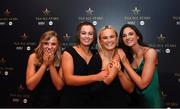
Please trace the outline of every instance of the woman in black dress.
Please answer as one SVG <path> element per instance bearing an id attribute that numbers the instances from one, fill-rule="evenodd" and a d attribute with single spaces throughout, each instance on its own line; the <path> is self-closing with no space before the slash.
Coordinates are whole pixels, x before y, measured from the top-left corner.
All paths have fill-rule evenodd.
<path id="1" fill-rule="evenodd" d="M 129 100 L 129 96 L 126 92 L 122 87 L 121 82 L 124 82 L 120 80 L 119 81 L 118 73 L 121 68 L 119 58 L 118 51 L 119 51 L 117 47 L 118 43 L 118 35 L 116 30 L 111 26 L 106 26 L 102 28 L 101 28 L 97 39 L 98 45 L 98 53 L 96 53 L 94 60 L 94 67 L 95 69 L 91 72 L 97 73 L 100 71 L 105 70 L 109 71 L 110 70 L 108 66 L 110 66 L 114 72 L 110 71 L 108 75 L 109 81 L 108 83 L 103 81 L 101 83 L 97 83 L 93 85 L 92 86 L 92 94 L 94 98 L 94 107 L 117 107 L 115 108 L 122 107 L 128 107 Z"/>
<path id="2" fill-rule="evenodd" d="M 63 90 L 63 93 L 61 99 L 61 107 L 91 107 L 93 102 L 92 100 L 91 91 L 91 87 L 92 83 L 102 81 L 104 81 L 108 83 L 110 79 L 106 78 L 108 77 L 108 72 L 106 71 L 101 71 L 95 74 L 91 74 L 91 69 L 97 69 L 91 65 L 94 63 L 94 54 L 95 53 L 91 48 L 93 44 L 96 40 L 96 31 L 95 27 L 92 23 L 88 22 L 82 22 L 77 26 L 75 35 L 77 40 L 76 41 L 76 45 L 68 48 L 65 50 L 62 56 L 62 66 L 63 74 L 65 81 L 66 84 Z"/>
<path id="3" fill-rule="evenodd" d="M 51 30 L 51 31 L 44 32 L 40 38 L 39 44 L 35 50 L 29 57 L 26 74 L 26 83 L 27 87 L 32 93 L 32 106 L 35 107 L 54 107 L 58 106 L 59 100 L 59 96 L 60 92 L 59 92 L 62 88 L 64 84 L 62 77 L 62 70 L 60 66 L 61 49 L 59 36 L 58 35 L 56 32 Z"/>

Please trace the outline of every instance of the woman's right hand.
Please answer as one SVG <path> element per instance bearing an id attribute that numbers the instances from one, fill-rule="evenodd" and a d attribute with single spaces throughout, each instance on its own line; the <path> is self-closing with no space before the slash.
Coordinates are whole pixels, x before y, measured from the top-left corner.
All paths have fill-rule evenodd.
<path id="1" fill-rule="evenodd" d="M 54 58 L 54 53 L 52 49 L 46 48 L 43 53 L 43 65 L 44 63 L 47 67 L 48 66 L 53 62 Z"/>
<path id="2" fill-rule="evenodd" d="M 102 81 L 106 78 L 108 77 L 109 73 L 107 70 L 103 70 L 97 74 L 97 81 Z"/>
<path id="3" fill-rule="evenodd" d="M 107 70 L 109 73 L 109 75 L 103 80 L 105 84 L 106 83 L 108 85 L 113 81 L 119 71 L 120 65 L 118 61 L 115 62 L 113 61 L 107 65 Z"/>

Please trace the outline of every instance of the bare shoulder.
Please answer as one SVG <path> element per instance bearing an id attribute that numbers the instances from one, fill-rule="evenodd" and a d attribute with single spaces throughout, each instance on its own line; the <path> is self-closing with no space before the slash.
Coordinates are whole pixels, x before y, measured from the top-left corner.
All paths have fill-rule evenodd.
<path id="1" fill-rule="evenodd" d="M 71 54 L 69 52 L 65 51 L 64 51 L 62 55 L 62 60 L 65 60 L 66 62 L 72 60 L 73 58 Z"/>
<path id="2" fill-rule="evenodd" d="M 122 48 L 118 48 L 117 51 L 120 56 L 124 56 L 125 54 L 125 53 Z"/>
<path id="3" fill-rule="evenodd" d="M 122 48 L 118 48 L 117 51 L 119 53 L 124 53 L 123 49 Z"/>
<path id="4" fill-rule="evenodd" d="M 118 48 L 117 50 L 118 52 L 122 52 L 124 50 L 122 48 Z"/>
<path id="5" fill-rule="evenodd" d="M 36 59 L 37 57 L 38 56 L 34 53 L 32 53 L 31 55 L 30 53 L 29 59 Z"/>
<path id="6" fill-rule="evenodd" d="M 29 63 L 30 63 L 34 64 L 39 62 L 36 54 L 35 53 L 31 53 L 33 54 L 30 54 L 29 59 Z"/>
<path id="7" fill-rule="evenodd" d="M 71 56 L 69 52 L 65 51 L 64 51 L 62 55 L 62 57 L 66 56 L 64 57 Z"/>
<path id="8" fill-rule="evenodd" d="M 145 48 L 145 54 L 144 52 L 145 58 L 157 58 L 157 53 L 156 49 L 148 47 Z"/>

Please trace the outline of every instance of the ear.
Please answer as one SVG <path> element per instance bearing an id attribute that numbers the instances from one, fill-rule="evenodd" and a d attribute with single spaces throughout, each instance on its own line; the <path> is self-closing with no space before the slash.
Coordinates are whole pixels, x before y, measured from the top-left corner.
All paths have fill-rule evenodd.
<path id="1" fill-rule="evenodd" d="M 139 40 L 139 36 L 137 36 L 137 40 Z"/>

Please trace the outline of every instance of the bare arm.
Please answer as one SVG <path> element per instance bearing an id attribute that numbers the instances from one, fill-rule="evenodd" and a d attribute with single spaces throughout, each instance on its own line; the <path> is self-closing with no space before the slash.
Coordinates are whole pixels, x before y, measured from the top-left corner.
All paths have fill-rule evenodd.
<path id="1" fill-rule="evenodd" d="M 36 57 L 36 55 L 34 53 L 30 55 L 28 61 L 28 63 L 26 73 L 26 84 L 28 89 L 31 90 L 32 90 L 37 86 L 41 79 L 46 69 L 47 65 L 46 64 L 42 64 L 36 73 L 35 69 Z"/>
<path id="2" fill-rule="evenodd" d="M 125 90 L 129 93 L 132 93 L 134 89 L 134 84 L 130 78 L 128 78 L 128 75 L 120 70 L 118 73 L 118 77 L 121 84 L 124 90 Z"/>
<path id="3" fill-rule="evenodd" d="M 125 90 L 129 93 L 132 93 L 134 89 L 134 83 L 133 82 L 126 72 L 126 70 L 123 70 L 123 72 L 120 66 L 119 70 L 120 69 L 118 73 L 118 77 L 121 84 L 124 90 Z M 121 48 L 119 48 L 117 54 L 118 52 L 118 58 L 115 59 L 118 60 L 120 63 L 121 59 L 122 58 L 126 58 L 126 56 L 124 52 Z"/>
<path id="4" fill-rule="evenodd" d="M 94 74 L 85 76 L 79 75 L 74 75 L 74 65 L 72 56 L 67 52 L 65 51 L 62 56 L 62 68 L 63 74 L 66 84 L 74 86 L 79 86 L 89 84 L 96 81 L 100 81 L 104 79 L 107 75 L 107 73 L 102 71 L 103 72 L 97 73 L 99 74 Z"/>
<path id="5" fill-rule="evenodd" d="M 116 77 L 118 72 L 119 72 L 120 65 L 118 61 L 112 60 L 112 62 L 108 64 L 106 69 L 108 72 L 108 76 L 103 80 L 105 84 L 109 85 L 115 78 Z"/>
<path id="6" fill-rule="evenodd" d="M 53 50 L 49 52 L 45 52 L 45 56 L 46 54 L 48 56 L 47 61 L 48 66 L 50 71 L 51 80 L 53 84 L 57 90 L 61 90 L 64 85 L 64 82 L 61 77 L 62 70 L 60 66 L 60 68 L 58 72 L 54 63 L 54 54 L 55 54 Z M 44 61 L 47 59 L 42 60 Z M 60 59 L 59 62 L 60 64 Z"/>
<path id="7" fill-rule="evenodd" d="M 61 90 L 62 89 L 64 85 L 64 81 L 62 79 L 62 68 L 58 69 L 60 70 L 58 72 L 54 65 L 51 64 L 49 67 L 50 69 L 50 73 L 52 82 L 54 86 L 55 86 L 57 90 Z"/>
<path id="8" fill-rule="evenodd" d="M 123 60 L 122 58 L 123 64 L 129 75 L 136 85 L 141 89 L 143 89 L 147 87 L 151 82 L 153 75 L 156 63 L 157 63 L 157 52 L 153 49 L 149 49 L 146 53 L 144 58 L 145 58 L 144 62 L 145 60 L 144 66 L 142 72 L 142 76 L 139 76 L 132 68 L 129 63 L 127 59 L 123 58 Z"/>

